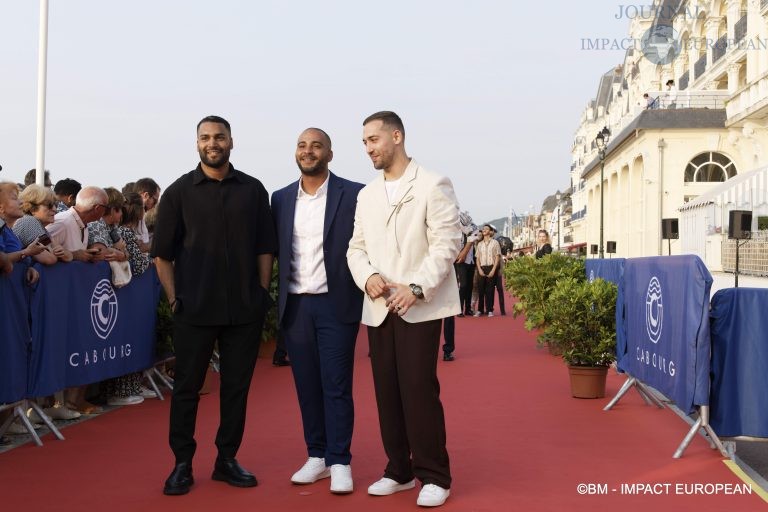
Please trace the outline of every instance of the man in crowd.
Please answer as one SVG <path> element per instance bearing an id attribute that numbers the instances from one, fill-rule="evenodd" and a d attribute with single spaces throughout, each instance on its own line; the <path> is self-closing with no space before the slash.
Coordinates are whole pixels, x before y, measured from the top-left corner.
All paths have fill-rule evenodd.
<path id="1" fill-rule="evenodd" d="M 216 437 L 218 453 L 211 478 L 239 487 L 257 486 L 255 477 L 239 465 L 235 457 L 241 443 L 245 425 L 247 398 L 266 312 L 271 302 L 268 291 L 271 275 L 273 256 L 277 249 L 274 224 L 269 206 L 269 196 L 260 181 L 234 168 L 228 159 L 233 146 L 230 124 L 219 116 L 207 116 L 199 122 L 197 128 L 197 147 L 200 159 L 197 168 L 180 177 L 167 189 L 160 205 L 154 233 L 151 255 L 155 257 L 158 275 L 174 314 L 175 380 L 171 403 L 169 442 L 175 457 L 175 466 L 165 483 L 165 495 L 185 495 L 193 484 L 192 461 L 197 446 L 194 436 L 199 397 L 214 346 L 217 341 L 220 357 L 220 424 Z"/>
<path id="2" fill-rule="evenodd" d="M 78 181 L 70 178 L 66 178 L 56 183 L 53 190 L 57 198 L 57 200 L 55 205 L 56 213 L 60 213 L 75 205 L 76 197 L 82 187 Z"/>
<path id="3" fill-rule="evenodd" d="M 106 192 L 98 187 L 86 186 L 77 194 L 74 206 L 63 212 L 56 214 L 54 222 L 46 227 L 53 241 L 72 253 L 75 260 L 89 262 L 94 260 L 96 250 L 88 251 L 88 223 L 99 220 L 105 213 L 108 200 Z"/>
<path id="4" fill-rule="evenodd" d="M 436 371 L 442 319 L 460 313 L 459 295 L 453 263 L 459 253 L 461 238 L 457 201 L 450 180 L 427 170 L 407 155 L 404 147 L 405 131 L 400 117 L 392 111 L 374 113 L 364 121 L 363 142 L 375 168 L 383 172 L 360 192 L 355 216 L 354 231 L 347 254 L 349 266 L 356 283 L 366 294 L 363 303 L 362 321 L 368 328 L 371 360 L 382 440 L 388 461 L 383 478 L 367 488 L 370 495 L 387 495 L 413 488 L 417 477 L 423 485 L 416 503 L 422 506 L 440 506 L 450 495 L 451 479 L 446 442 L 444 412 L 439 396 L 439 384 Z"/>
<path id="5" fill-rule="evenodd" d="M 322 129 L 308 128 L 300 134 L 296 147 L 295 158 L 301 173 L 300 179 L 273 194 L 272 204 L 279 240 L 278 262 L 279 282 L 278 319 L 290 360 L 302 416 L 304 436 L 309 459 L 290 479 L 294 484 L 308 484 L 330 476 L 330 492 L 340 494 L 351 493 L 353 489 L 350 450 L 354 419 L 352 388 L 354 352 L 362 308 L 362 294 L 353 281 L 346 260 L 346 250 L 353 232 L 355 207 L 358 193 L 364 185 L 343 179 L 330 172 L 328 165 L 333 157 L 330 138 Z"/>
<path id="6" fill-rule="evenodd" d="M 487 224 L 482 227 L 483 239 L 478 242 L 475 251 L 476 268 L 479 276 L 478 298 L 478 311 L 475 312 L 475 316 L 487 315 L 489 317 L 493 317 L 494 300 L 496 277 L 496 273 L 499 269 L 501 254 L 499 243 L 493 238 L 494 230 L 491 225 Z"/>
<path id="7" fill-rule="evenodd" d="M 73 259 L 78 261 L 89 262 L 100 260 L 99 249 L 88 249 L 89 237 L 88 224 L 101 219 L 107 210 L 108 197 L 105 191 L 98 187 L 86 186 L 77 194 L 74 206 L 63 212 L 56 214 L 54 222 L 46 227 L 53 241 L 72 253 Z M 103 411 L 100 407 L 86 401 L 86 386 L 65 389 L 65 404 L 67 408 L 82 414 L 93 414 Z"/>
<path id="8" fill-rule="evenodd" d="M 158 184 L 151 178 L 143 178 L 135 182 L 133 191 L 139 194 L 143 200 L 145 214 L 156 206 L 159 200 L 161 190 Z M 139 236 L 139 246 L 143 252 L 149 252 L 151 237 L 143 217 L 137 227 L 137 233 Z"/>

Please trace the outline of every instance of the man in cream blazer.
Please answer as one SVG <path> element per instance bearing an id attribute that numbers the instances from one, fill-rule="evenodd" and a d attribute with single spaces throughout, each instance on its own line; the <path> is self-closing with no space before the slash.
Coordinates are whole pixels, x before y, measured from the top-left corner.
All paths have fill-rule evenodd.
<path id="1" fill-rule="evenodd" d="M 364 291 L 362 323 L 368 326 L 371 360 L 383 445 L 389 461 L 382 478 L 367 489 L 370 495 L 387 495 L 413 488 L 417 477 L 423 485 L 416 504 L 423 506 L 440 506 L 448 499 L 451 479 L 446 443 L 444 413 L 439 397 L 439 384 L 436 372 L 442 319 L 460 313 L 460 302 L 453 263 L 460 249 L 461 239 L 458 204 L 450 180 L 425 169 L 407 156 L 404 146 L 405 133 L 401 119 L 394 112 L 377 112 L 364 121 L 364 143 L 375 168 L 384 172 L 359 192 L 353 234 L 347 253 L 348 264 L 356 284 Z"/>

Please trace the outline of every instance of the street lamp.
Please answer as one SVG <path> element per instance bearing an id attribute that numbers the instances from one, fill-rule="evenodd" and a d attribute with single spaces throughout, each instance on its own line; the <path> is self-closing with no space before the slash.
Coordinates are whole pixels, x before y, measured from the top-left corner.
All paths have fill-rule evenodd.
<path id="1" fill-rule="evenodd" d="M 597 134 L 595 141 L 597 146 L 601 166 L 600 171 L 600 204 L 599 247 L 599 258 L 604 258 L 604 246 L 603 242 L 604 238 L 604 195 L 603 191 L 604 165 L 608 142 L 611 134 L 609 128 L 605 127 Z"/>
<path id="2" fill-rule="evenodd" d="M 559 253 L 561 249 L 560 238 L 560 223 L 561 203 L 560 205 L 561 198 L 561 194 L 557 192 L 556 196 L 557 204 L 557 223 L 558 221 L 557 230 L 557 247 Z"/>

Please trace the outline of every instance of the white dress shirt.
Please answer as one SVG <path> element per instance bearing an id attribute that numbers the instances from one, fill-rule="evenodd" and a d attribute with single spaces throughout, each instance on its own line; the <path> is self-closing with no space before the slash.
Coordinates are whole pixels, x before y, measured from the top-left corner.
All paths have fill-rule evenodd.
<path id="1" fill-rule="evenodd" d="M 291 271 L 288 289 L 289 293 L 296 294 L 319 294 L 328 292 L 327 277 L 324 264 L 323 247 L 323 238 L 324 224 L 329 178 L 330 174 L 314 195 L 309 194 L 304 191 L 300 179 L 297 193 L 292 241 Z"/>

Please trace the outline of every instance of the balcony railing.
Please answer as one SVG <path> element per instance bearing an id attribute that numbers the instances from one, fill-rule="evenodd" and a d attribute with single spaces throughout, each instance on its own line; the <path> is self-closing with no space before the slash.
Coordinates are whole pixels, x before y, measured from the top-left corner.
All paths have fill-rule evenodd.
<path id="1" fill-rule="evenodd" d="M 705 53 L 697 60 L 694 66 L 694 78 L 698 78 L 705 72 L 707 65 L 707 57 Z"/>
<path id="2" fill-rule="evenodd" d="M 699 109 L 703 108 L 712 109 L 725 109 L 725 102 L 728 97 L 728 92 L 723 90 L 699 91 L 685 91 L 664 91 L 656 93 L 648 93 L 652 95 L 656 94 L 653 103 L 653 109 L 666 109 L 670 108 L 679 109 Z"/>
<path id="3" fill-rule="evenodd" d="M 689 84 L 690 77 L 690 73 L 691 72 L 687 71 L 680 76 L 678 80 L 679 88 L 682 91 L 687 89 Z"/>
<path id="4" fill-rule="evenodd" d="M 727 33 L 717 40 L 713 46 L 712 51 L 712 59 L 713 63 L 716 62 L 725 55 L 728 47 L 728 40 Z"/>
<path id="5" fill-rule="evenodd" d="M 735 27 L 734 36 L 735 42 L 737 43 L 742 40 L 746 36 L 747 28 L 747 19 L 748 17 L 746 13 L 745 13 L 740 20 L 736 23 Z M 765 2 L 762 3 L 765 4 Z"/>

